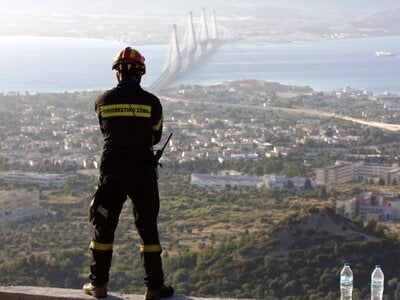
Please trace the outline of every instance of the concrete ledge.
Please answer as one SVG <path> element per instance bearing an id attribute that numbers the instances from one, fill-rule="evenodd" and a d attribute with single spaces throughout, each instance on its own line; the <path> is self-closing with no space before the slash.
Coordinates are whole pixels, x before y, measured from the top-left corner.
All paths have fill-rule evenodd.
<path id="1" fill-rule="evenodd" d="M 83 299 L 92 300 L 96 298 L 84 294 L 81 290 L 66 289 L 58 288 L 37 287 L 31 286 L 0 286 L 0 300 L 67 300 L 65 299 L 74 300 L 79 300 Z M 113 300 L 143 300 L 143 295 L 136 295 L 110 292 L 106 299 Z M 172 300 L 206 300 L 204 299 L 212 300 L 216 300 L 218 298 L 195 298 L 183 296 L 175 296 L 165 299 Z"/>

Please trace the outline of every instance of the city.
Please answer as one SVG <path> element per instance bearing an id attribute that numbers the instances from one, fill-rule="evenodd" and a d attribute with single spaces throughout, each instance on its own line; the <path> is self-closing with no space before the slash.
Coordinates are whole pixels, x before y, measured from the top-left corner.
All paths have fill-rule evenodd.
<path id="1" fill-rule="evenodd" d="M 310 187 L 315 188 L 320 185 L 359 182 L 394 185 L 400 182 L 400 170 L 398 163 L 397 135 L 389 130 L 382 132 L 372 126 L 368 128 L 351 121 L 343 122 L 344 116 L 368 122 L 399 122 L 399 97 L 395 95 L 377 95 L 364 91 L 353 90 L 347 87 L 340 91 L 329 93 L 316 92 L 309 87 L 290 86 L 261 81 L 240 81 L 205 87 L 197 86 L 182 86 L 168 90 L 161 98 L 165 106 L 164 135 L 173 132 L 174 136 L 164 154 L 162 161 L 174 165 L 199 161 L 216 162 L 225 174 L 192 172 L 192 185 L 222 188 L 229 186 L 267 187 L 280 190 L 288 186 L 303 188 L 306 181 Z M 3 104 L 0 113 L 8 118 L 1 124 L 2 138 L 0 150 L 1 164 L 0 180 L 5 184 L 25 184 L 47 188 L 61 189 L 69 177 L 82 173 L 97 176 L 102 144 L 100 131 L 92 104 L 99 92 L 63 93 L 53 100 L 56 94 L 2 94 L 0 100 Z M 282 160 L 282 168 L 269 171 L 265 162 L 272 159 Z M 244 162 L 255 165 L 252 169 L 231 171 L 231 167 Z M 376 145 L 369 142 L 370 135 L 379 135 L 380 141 L 374 138 Z M 18 109 L 9 110 L 10 103 L 17 103 Z M 337 107 L 337 102 L 350 104 Z M 319 111 L 314 110 L 318 100 Z"/>

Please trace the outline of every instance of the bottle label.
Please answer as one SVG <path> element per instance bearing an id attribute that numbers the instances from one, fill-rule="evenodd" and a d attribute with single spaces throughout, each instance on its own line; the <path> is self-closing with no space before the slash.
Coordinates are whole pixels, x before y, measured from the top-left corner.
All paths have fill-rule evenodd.
<path id="1" fill-rule="evenodd" d="M 353 284 L 353 280 L 351 279 L 347 279 L 348 278 L 344 279 L 341 279 L 340 283 L 342 287 L 343 286 L 352 286 Z"/>
<path id="2" fill-rule="evenodd" d="M 383 289 L 383 283 L 379 282 L 373 282 L 372 284 L 372 288 L 375 289 Z"/>

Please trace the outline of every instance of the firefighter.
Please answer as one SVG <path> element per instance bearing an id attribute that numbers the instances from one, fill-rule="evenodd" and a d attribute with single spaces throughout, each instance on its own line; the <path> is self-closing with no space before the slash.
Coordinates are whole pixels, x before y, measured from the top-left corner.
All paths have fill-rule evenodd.
<path id="1" fill-rule="evenodd" d="M 103 153 L 101 159 L 99 185 L 90 205 L 89 217 L 95 228 L 90 246 L 92 257 L 90 281 L 83 286 L 83 291 L 87 294 L 100 298 L 106 297 L 113 249 L 114 234 L 117 227 L 120 213 L 127 196 L 131 199 L 133 206 L 133 213 L 136 227 L 140 237 L 140 252 L 144 274 L 145 300 L 156 300 L 173 295 L 174 291 L 172 287 L 164 285 L 164 277 L 162 267 L 161 255 L 162 249 L 160 244 L 157 226 L 157 219 L 159 211 L 159 198 L 156 169 L 157 164 L 151 147 L 161 140 L 163 120 L 162 107 L 158 98 L 154 95 L 142 89 L 140 85 L 141 79 L 146 72 L 145 59 L 137 50 L 127 47 L 118 54 L 112 64 L 112 69 L 116 71 L 118 83 L 116 87 L 100 95 L 96 101 L 95 108 L 104 141 Z"/>

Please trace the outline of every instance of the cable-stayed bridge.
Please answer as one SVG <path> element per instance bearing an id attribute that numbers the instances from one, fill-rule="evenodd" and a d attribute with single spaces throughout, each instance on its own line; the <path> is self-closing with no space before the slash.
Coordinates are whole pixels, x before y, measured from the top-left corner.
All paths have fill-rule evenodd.
<path id="1" fill-rule="evenodd" d="M 199 28 L 197 35 L 195 29 L 192 12 L 189 13 L 189 20 L 183 39 L 182 45 L 180 47 L 178 42 L 177 27 L 174 23 L 173 29 L 164 66 L 162 71 L 158 78 L 150 85 L 149 89 L 153 91 L 159 91 L 163 88 L 171 84 L 180 77 L 186 74 L 210 54 L 215 51 L 222 41 L 219 35 L 215 11 L 213 11 L 210 26 L 207 20 L 204 7 L 203 9 Z"/>

